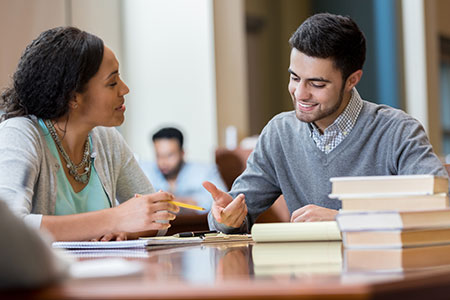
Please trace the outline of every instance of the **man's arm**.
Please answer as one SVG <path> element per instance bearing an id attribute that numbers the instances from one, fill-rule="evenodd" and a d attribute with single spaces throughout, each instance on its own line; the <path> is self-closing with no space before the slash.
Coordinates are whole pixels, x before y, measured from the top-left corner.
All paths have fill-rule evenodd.
<path id="1" fill-rule="evenodd" d="M 241 194 L 245 196 L 245 201 L 248 211 L 247 217 L 240 223 L 232 228 L 227 227 L 215 217 L 213 212 L 209 217 L 209 224 L 210 228 L 218 229 L 223 232 L 248 232 L 258 216 L 263 212 L 268 209 L 281 194 L 279 183 L 276 175 L 275 166 L 277 162 L 275 157 L 283 156 L 283 152 L 281 148 L 281 142 L 277 133 L 274 122 L 271 121 L 264 129 L 254 150 L 247 161 L 247 166 L 245 170 L 235 181 L 229 194 L 231 199 L 235 199 Z"/>
<path id="2" fill-rule="evenodd" d="M 429 174 L 448 177 L 448 175 L 442 163 L 433 150 L 432 146 L 429 141 L 425 131 L 421 124 L 416 120 L 412 118 L 400 121 L 398 125 L 391 129 L 393 137 L 392 139 L 393 143 L 390 145 L 391 165 L 394 170 L 393 174 L 402 175 L 425 174 Z"/>
<path id="3" fill-rule="evenodd" d="M 248 220 L 246 216 L 240 227 L 235 228 L 235 227 L 228 226 L 224 224 L 218 222 L 214 217 L 212 213 L 212 211 L 211 210 L 208 214 L 208 222 L 210 230 L 214 230 L 216 231 L 230 234 L 231 233 L 248 233 L 251 231 L 248 227 Z"/>
<path id="4" fill-rule="evenodd" d="M 331 209 L 312 204 L 308 204 L 298 209 L 293 212 L 291 217 L 290 222 L 309 222 L 330 221 L 334 221 L 335 217 L 339 210 Z"/>
<path id="5" fill-rule="evenodd" d="M 215 230 L 227 233 L 236 233 L 241 232 L 240 229 L 243 225 L 248 211 L 245 201 L 245 196 L 241 193 L 234 199 L 227 193 L 219 189 L 213 184 L 211 182 L 205 181 L 203 184 L 204 188 L 210 193 L 214 201 L 212 207 L 210 214 L 207 221 L 211 222 L 210 227 L 211 230 Z M 212 226 L 211 224 L 217 224 Z M 211 215 L 211 220 L 209 219 Z"/>

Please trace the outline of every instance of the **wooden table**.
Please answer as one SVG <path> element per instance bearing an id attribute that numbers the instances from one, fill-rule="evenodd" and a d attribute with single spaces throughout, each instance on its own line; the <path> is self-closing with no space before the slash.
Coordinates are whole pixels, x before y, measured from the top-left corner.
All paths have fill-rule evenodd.
<path id="1" fill-rule="evenodd" d="M 48 287 L 30 291 L 16 291 L 0 294 L 0 298 L 13 297 L 21 297 L 29 299 L 236 299 L 404 299 L 450 299 L 450 267 L 443 267 L 404 273 L 354 273 L 342 271 L 334 266 L 327 270 L 327 263 L 318 268 L 316 263 L 294 265 L 282 268 L 275 262 L 272 275 L 268 266 L 263 273 L 254 259 L 255 244 L 245 242 L 228 243 L 192 246 L 150 251 L 140 258 L 126 258 L 132 260 L 137 260 L 145 264 L 144 273 L 135 276 L 116 278 L 80 279 L 67 279 Z"/>

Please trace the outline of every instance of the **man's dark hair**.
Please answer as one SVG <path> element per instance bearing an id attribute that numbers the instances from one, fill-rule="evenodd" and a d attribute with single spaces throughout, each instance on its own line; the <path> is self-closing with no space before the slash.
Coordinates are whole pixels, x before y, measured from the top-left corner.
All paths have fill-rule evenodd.
<path id="1" fill-rule="evenodd" d="M 85 91 L 86 85 L 99 69 L 103 58 L 104 46 L 103 41 L 96 36 L 74 27 L 57 27 L 43 32 L 26 47 L 19 61 L 17 69 L 14 74 L 12 87 L 5 90 L 0 97 L 0 108 L 4 109 L 5 113 L 0 120 L 5 120 L 13 117 L 31 115 L 45 119 L 55 119 L 64 115 L 68 112 L 70 99 L 72 100 L 76 92 L 80 93 Z"/>
<path id="2" fill-rule="evenodd" d="M 291 37 L 289 41 L 290 45 L 308 56 L 322 58 L 331 58 L 334 62 L 334 66 L 341 71 L 344 80 L 346 80 L 350 74 L 362 68 L 365 60 L 366 48 L 366 43 L 364 35 L 360 30 L 356 23 L 349 17 L 325 13 L 320 13 L 310 17 L 302 23 Z"/>
<path id="3" fill-rule="evenodd" d="M 181 150 L 183 147 L 183 135 L 181 131 L 176 128 L 172 127 L 167 127 L 159 130 L 152 136 L 152 141 L 154 142 L 159 139 L 176 139 L 178 142 Z"/>

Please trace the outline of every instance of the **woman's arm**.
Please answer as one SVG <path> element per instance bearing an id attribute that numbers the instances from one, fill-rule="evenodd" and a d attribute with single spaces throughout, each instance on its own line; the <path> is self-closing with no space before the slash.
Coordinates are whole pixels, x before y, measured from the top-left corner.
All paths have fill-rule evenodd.
<path id="1" fill-rule="evenodd" d="M 113 189 L 115 196 L 119 203 L 124 203 L 131 197 L 136 194 L 151 194 L 156 192 L 153 187 L 135 159 L 133 153 L 119 132 L 113 128 L 96 128 L 92 135 L 93 140 L 97 142 L 97 147 L 98 157 L 101 157 L 111 162 L 104 165 L 100 164 L 96 165 L 99 176 L 104 175 L 109 182 L 113 183 Z M 156 231 L 127 232 L 126 238 L 132 239 L 143 236 L 165 235 L 167 228 Z M 122 239 L 126 236 L 121 232 L 97 237 L 98 240 Z"/>
<path id="2" fill-rule="evenodd" d="M 104 174 L 107 180 L 112 183 L 115 196 L 119 203 L 123 203 L 132 197 L 136 194 L 150 194 L 156 192 L 137 162 L 132 151 L 125 141 L 120 133 L 114 128 L 102 128 L 96 128 L 92 135 L 93 139 L 97 141 L 98 163 L 96 166 L 97 169 L 104 169 L 96 172 Z M 102 164 L 101 161 L 107 161 L 107 164 Z"/>
<path id="3" fill-rule="evenodd" d="M 52 198 L 50 194 L 51 184 L 40 179 L 41 175 L 48 172 L 41 171 L 43 158 L 42 145 L 40 142 L 40 133 L 36 125 L 31 119 L 23 117 L 17 117 L 1 122 L 0 127 L 0 197 L 6 202 L 13 213 L 22 218 L 25 218 L 25 222 L 34 227 L 39 228 L 41 220 L 41 215 L 38 211 L 32 214 L 33 205 L 41 205 L 41 209 L 45 210 L 48 206 L 39 201 L 33 201 L 36 191 L 36 185 L 39 183 L 46 187 L 45 195 L 48 202 Z"/>
<path id="4" fill-rule="evenodd" d="M 174 199 L 171 194 L 164 192 L 160 192 L 152 194 L 139 196 L 131 199 L 116 207 L 92 212 L 62 216 L 43 216 L 41 226 L 43 228 L 50 232 L 56 240 L 87 240 L 96 239 L 107 234 L 114 232 L 134 232 L 166 229 L 170 227 L 170 224 L 165 222 L 175 219 L 175 213 L 180 210 L 177 206 L 166 201 Z"/>

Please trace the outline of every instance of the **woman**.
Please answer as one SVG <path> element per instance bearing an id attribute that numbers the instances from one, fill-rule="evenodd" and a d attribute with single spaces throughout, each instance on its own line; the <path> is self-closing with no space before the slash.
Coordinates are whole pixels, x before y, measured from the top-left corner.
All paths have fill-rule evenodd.
<path id="1" fill-rule="evenodd" d="M 13 85 L 2 94 L 0 106 L 5 112 L 0 121 L 0 197 L 7 200 L 10 208 L 34 226 L 45 229 L 51 233 L 56 240 L 126 239 L 126 232 L 148 231 L 164 233 L 170 225 L 168 221 L 173 220 L 179 208 L 167 201 L 173 199 L 173 195 L 163 192 L 156 193 L 136 162 L 131 151 L 115 128 L 124 122 L 124 97 L 130 90 L 120 78 L 118 70 L 118 62 L 113 53 L 98 37 L 73 27 L 60 27 L 45 31 L 25 49 L 13 78 Z M 137 193 L 144 196 L 134 197 Z"/>

